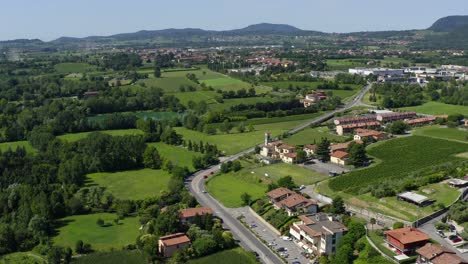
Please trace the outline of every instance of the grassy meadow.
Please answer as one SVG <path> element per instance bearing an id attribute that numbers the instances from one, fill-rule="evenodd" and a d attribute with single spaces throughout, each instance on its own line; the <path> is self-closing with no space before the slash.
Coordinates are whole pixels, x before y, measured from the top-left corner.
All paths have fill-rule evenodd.
<path id="1" fill-rule="evenodd" d="M 147 169 L 142 169 L 140 170 L 126 171 L 110 173 L 106 172 L 88 174 L 87 186 L 97 185 L 105 188 L 118 199 L 127 199 L 134 200 L 143 199 L 160 195 L 160 193 L 167 190 L 171 175 L 167 171 Z"/>
<path id="2" fill-rule="evenodd" d="M 134 243 L 139 233 L 139 229 L 140 225 L 136 217 L 128 217 L 119 221 L 119 224 L 114 223 L 114 219 L 118 218 L 116 214 L 104 213 L 98 213 L 97 214 L 70 216 L 60 220 L 62 226 L 57 229 L 58 234 L 53 240 L 54 244 L 65 247 L 74 248 L 76 241 L 81 240 L 85 243 L 90 243 L 94 250 L 102 250 L 121 249 L 123 246 Z M 98 219 L 101 219 L 110 226 L 100 226 L 96 223 Z"/>
<path id="3" fill-rule="evenodd" d="M 468 143 L 468 130 L 464 129 L 453 128 L 449 128 L 440 126 L 426 126 L 419 128 L 415 129 L 412 133 L 415 135 L 419 135 L 443 139 L 460 141 Z"/>
<path id="4" fill-rule="evenodd" d="M 61 63 L 54 65 L 54 69 L 59 73 L 82 73 L 96 70 L 96 67 L 86 63 Z"/>
<path id="5" fill-rule="evenodd" d="M 335 134 L 332 134 L 330 130 L 326 127 L 316 127 L 314 128 L 307 128 L 287 138 L 283 139 L 284 142 L 291 145 L 301 145 L 319 143 L 322 141 L 322 138 L 326 138 L 333 142 L 343 142 L 346 138 Z"/>
<path id="6" fill-rule="evenodd" d="M 203 154 L 191 151 L 179 146 L 170 145 L 160 142 L 157 143 L 149 143 L 148 146 L 152 146 L 156 147 L 159 153 L 162 157 L 171 161 L 175 165 L 182 167 L 188 167 L 190 171 L 195 171 L 192 164 L 193 157 L 200 156 Z"/>
<path id="7" fill-rule="evenodd" d="M 138 129 L 124 129 L 120 130 L 109 130 L 95 131 L 97 132 L 107 134 L 112 136 L 116 136 L 137 135 L 142 135 L 145 133 L 144 132 Z M 84 132 L 80 133 L 74 133 L 66 134 L 56 137 L 58 138 L 65 141 L 70 142 L 74 142 L 84 138 L 95 132 Z"/>
<path id="8" fill-rule="evenodd" d="M 466 116 L 468 116 L 468 106 L 456 105 L 447 104 L 443 103 L 430 101 L 419 106 L 407 107 L 401 108 L 401 110 L 409 111 L 413 111 L 419 113 L 432 115 L 436 115 L 447 114 L 447 115 L 454 114 L 462 114 Z"/>
<path id="9" fill-rule="evenodd" d="M 37 151 L 38 150 L 34 149 L 28 141 L 17 141 L 15 142 L 8 142 L 0 143 L 0 151 L 4 152 L 10 149 L 14 151 L 18 147 L 24 147 L 27 153 L 35 154 Z"/>
<path id="10" fill-rule="evenodd" d="M 88 255 L 73 259 L 71 263 L 76 264 L 97 264 L 95 263 L 104 264 L 114 264 L 118 263 L 133 264 L 139 264 L 146 263 L 147 259 L 143 253 L 138 250 L 128 251 L 130 250 L 118 250 L 120 251 L 104 252 L 99 252 L 93 253 Z"/>
<path id="11" fill-rule="evenodd" d="M 221 263 L 226 264 L 255 264 L 259 263 L 253 254 L 245 251 L 245 250 L 239 247 L 233 249 L 225 250 L 211 255 L 196 259 L 190 260 L 186 264 L 217 264 Z"/>

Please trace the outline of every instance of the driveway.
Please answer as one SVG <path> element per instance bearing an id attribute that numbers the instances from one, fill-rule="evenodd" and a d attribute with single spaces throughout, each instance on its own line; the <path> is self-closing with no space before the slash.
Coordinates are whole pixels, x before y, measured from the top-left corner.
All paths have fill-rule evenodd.
<path id="1" fill-rule="evenodd" d="M 330 171 L 333 171 L 339 174 L 351 171 L 347 168 L 336 164 L 330 163 L 324 163 L 322 162 L 317 159 L 314 159 L 306 163 L 298 165 L 299 166 L 312 170 L 316 171 L 320 173 L 328 175 Z"/>

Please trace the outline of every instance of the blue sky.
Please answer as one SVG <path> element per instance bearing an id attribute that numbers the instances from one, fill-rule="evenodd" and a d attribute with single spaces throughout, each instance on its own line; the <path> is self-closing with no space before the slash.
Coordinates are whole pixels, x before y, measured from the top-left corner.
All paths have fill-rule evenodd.
<path id="1" fill-rule="evenodd" d="M 467 0 L 447 0 L 443 1 L 427 0 L 263 0 L 126 0 L 0 0 L 0 40 L 23 38 L 39 38 L 45 40 L 50 40 L 63 36 L 82 37 L 92 35 L 108 35 L 118 33 L 133 32 L 144 29 L 182 28 L 190 27 L 219 30 L 239 28 L 252 24 L 263 22 L 290 24 L 305 29 L 333 32 L 415 29 L 428 28 L 436 19 L 450 15 L 463 15 L 468 14 Z"/>

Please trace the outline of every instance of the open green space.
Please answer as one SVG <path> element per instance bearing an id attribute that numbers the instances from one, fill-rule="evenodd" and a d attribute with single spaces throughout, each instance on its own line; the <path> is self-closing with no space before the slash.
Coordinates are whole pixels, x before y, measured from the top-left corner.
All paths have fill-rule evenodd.
<path id="1" fill-rule="evenodd" d="M 117 224 L 113 222 L 117 218 L 117 214 L 103 213 L 98 213 L 96 214 L 72 216 L 61 219 L 59 223 L 63 226 L 57 228 L 58 235 L 53 240 L 54 244 L 65 247 L 74 248 L 76 241 L 81 240 L 85 243 L 90 243 L 94 250 L 102 250 L 121 249 L 123 246 L 134 243 L 139 233 L 138 228 L 139 230 L 140 225 L 136 217 L 128 217 L 122 220 Z M 100 226 L 96 223 L 98 219 L 102 219 L 107 224 L 103 226 Z"/>
<path id="2" fill-rule="evenodd" d="M 4 152 L 10 149 L 14 151 L 18 147 L 24 147 L 27 153 L 29 153 L 33 154 L 37 152 L 37 150 L 33 148 L 29 142 L 27 141 L 17 141 L 15 142 L 8 142 L 0 143 L 0 151 Z"/>
<path id="3" fill-rule="evenodd" d="M 453 128 L 449 128 L 440 126 L 425 126 L 427 127 L 423 127 L 415 129 L 412 133 L 415 135 L 419 135 L 437 138 L 460 141 L 468 143 L 468 130 L 464 129 Z"/>
<path id="4" fill-rule="evenodd" d="M 60 63 L 55 65 L 54 64 L 54 68 L 57 72 L 62 73 L 83 73 L 89 71 L 93 71 L 97 68 L 96 67 L 86 63 Z"/>
<path id="5" fill-rule="evenodd" d="M 104 264 L 142 264 L 147 262 L 147 259 L 143 253 L 138 250 L 128 251 L 130 250 L 117 250 L 119 251 L 103 252 L 98 252 L 76 258 L 72 260 L 72 263 L 77 264 L 97 264 L 95 263 Z"/>
<path id="6" fill-rule="evenodd" d="M 213 99 L 212 103 L 208 105 L 211 110 L 215 110 L 230 109 L 230 107 L 241 104 L 249 105 L 253 105 L 257 103 L 275 102 L 280 101 L 280 98 L 274 97 L 249 97 L 247 98 L 239 98 L 227 99 L 223 99 L 223 103 L 219 103 L 214 100 Z"/>
<path id="7" fill-rule="evenodd" d="M 401 108 L 401 110 L 409 111 L 413 111 L 417 113 L 435 115 L 448 114 L 446 115 L 455 114 L 462 114 L 466 116 L 468 116 L 468 106 L 458 105 L 454 105 L 431 101 L 419 106 L 407 107 Z"/>
<path id="8" fill-rule="evenodd" d="M 270 132 L 273 137 L 280 135 L 297 126 L 305 122 L 304 120 L 293 120 L 295 121 L 273 123 L 267 124 L 254 125 L 255 131 L 242 133 L 221 134 L 209 135 L 196 131 L 180 127 L 174 129 L 179 133 L 182 134 L 185 140 L 189 140 L 198 142 L 202 141 L 217 145 L 220 150 L 224 151 L 228 155 L 234 154 L 260 143 L 264 140 L 264 136 L 265 132 Z"/>
<path id="9" fill-rule="evenodd" d="M 144 119 L 148 119 L 150 118 L 154 120 L 169 120 L 174 119 L 180 117 L 180 114 L 179 114 L 175 112 L 163 112 L 145 111 L 141 111 L 139 112 L 121 112 L 121 114 L 133 114 L 138 118 Z M 110 117 L 115 114 L 102 114 L 100 115 L 99 115 L 88 117 L 88 121 L 92 123 L 99 124 L 105 122 Z"/>
<path id="10" fill-rule="evenodd" d="M 454 155 L 467 151 L 467 144 L 428 137 L 420 136 L 410 136 L 402 138 L 384 141 L 380 143 L 372 145 L 368 150 L 368 154 L 382 161 L 382 162 L 368 168 L 357 170 L 336 178 L 330 181 L 330 186 L 333 190 L 337 191 L 356 192 L 360 189 L 368 185 L 374 184 L 380 181 L 397 177 L 402 177 L 410 173 L 426 167 L 451 161 L 460 160 Z"/>
<path id="11" fill-rule="evenodd" d="M 298 166 L 283 163 L 279 163 L 271 165 L 262 165 L 257 163 L 247 162 L 242 162 L 243 167 L 240 171 L 217 175 L 207 182 L 207 190 L 219 201 L 228 207 L 238 207 L 242 206 L 241 195 L 245 192 L 251 195 L 254 200 L 265 196 L 267 185 L 278 180 L 283 177 L 287 176 L 291 176 L 297 185 L 309 185 L 324 180 L 328 176 Z"/>
<path id="12" fill-rule="evenodd" d="M 300 145 L 320 143 L 322 140 L 322 138 L 326 138 L 333 142 L 344 142 L 345 138 L 332 133 L 327 127 L 317 127 L 313 128 L 307 128 L 287 138 L 283 139 L 284 142 L 293 145 Z"/>
<path id="13" fill-rule="evenodd" d="M 255 264 L 259 263 L 253 254 L 246 251 L 239 247 L 237 248 L 226 250 L 204 257 L 196 259 L 190 260 L 186 264 L 217 264 L 221 263 L 226 264 Z"/>
<path id="14" fill-rule="evenodd" d="M 0 264 L 46 264 L 48 263 L 45 257 L 33 252 L 17 252 L 15 253 L 8 254 L 6 255 L 0 256 Z"/>
<path id="15" fill-rule="evenodd" d="M 194 171 L 192 163 L 193 157 L 200 156 L 203 154 L 191 151 L 179 146 L 170 145 L 160 142 L 157 143 L 150 143 L 147 145 L 156 147 L 161 157 L 170 160 L 173 164 L 182 167 L 186 167 L 190 169 L 188 170 Z"/>
<path id="16" fill-rule="evenodd" d="M 95 185 L 102 186 L 118 199 L 128 199 L 133 200 L 146 199 L 144 198 L 159 196 L 162 192 L 167 190 L 171 175 L 166 171 L 161 170 L 141 169 L 142 170 L 125 171 L 110 173 L 105 172 L 99 173 L 88 174 L 88 186 Z"/>
<path id="17" fill-rule="evenodd" d="M 142 135 L 145 133 L 144 132 L 138 129 L 124 129 L 120 130 L 108 130 L 96 131 L 98 132 L 106 134 L 113 136 L 117 136 L 136 135 Z M 94 132 L 84 132 L 80 133 L 77 133 L 65 134 L 57 137 L 60 139 L 63 140 L 70 142 L 74 142 L 79 140 L 85 138 L 92 133 L 96 133 Z"/>
<path id="18" fill-rule="evenodd" d="M 367 66 L 366 61 L 365 63 L 363 59 L 327 59 L 326 62 L 327 66 L 332 70 L 347 70 L 350 68 L 359 67 L 363 67 Z"/>
<path id="19" fill-rule="evenodd" d="M 201 101 L 204 101 L 211 106 L 211 105 L 220 104 L 218 105 L 223 106 L 222 104 L 217 102 L 215 98 L 218 94 L 217 92 L 213 91 L 195 91 L 193 92 L 180 92 L 175 94 L 174 96 L 178 98 L 181 104 L 187 106 L 188 102 L 192 101 L 197 103 Z"/>

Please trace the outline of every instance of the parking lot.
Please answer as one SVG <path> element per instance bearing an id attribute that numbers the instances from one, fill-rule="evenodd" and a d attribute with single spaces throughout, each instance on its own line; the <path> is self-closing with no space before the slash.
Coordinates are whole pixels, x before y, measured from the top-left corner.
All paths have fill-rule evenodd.
<path id="1" fill-rule="evenodd" d="M 301 254 L 303 250 L 291 240 L 283 240 L 283 238 L 275 233 L 270 227 L 257 218 L 258 217 L 247 208 L 243 208 L 233 209 L 236 210 L 234 214 L 238 216 L 243 214 L 245 223 L 260 237 L 267 242 L 269 247 L 275 251 L 283 255 L 288 262 L 289 263 L 299 263 L 303 264 L 308 263 L 313 263 L 308 259 Z"/>
<path id="2" fill-rule="evenodd" d="M 336 164 L 328 163 L 324 163 L 322 162 L 317 159 L 313 159 L 313 160 L 307 162 L 299 165 L 305 168 L 319 172 L 328 175 L 330 171 L 331 172 L 335 172 L 338 174 L 344 173 L 350 171 L 347 168 Z"/>

